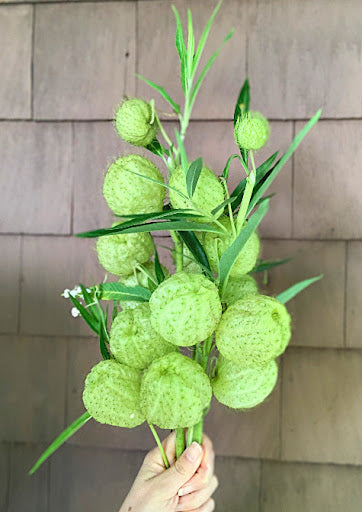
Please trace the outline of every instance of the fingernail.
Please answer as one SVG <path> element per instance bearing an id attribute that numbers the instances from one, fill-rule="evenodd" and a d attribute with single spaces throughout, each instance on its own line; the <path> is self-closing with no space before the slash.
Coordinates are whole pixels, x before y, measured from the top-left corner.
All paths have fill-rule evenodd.
<path id="1" fill-rule="evenodd" d="M 191 486 L 186 486 L 184 487 L 179 489 L 178 494 L 179 496 L 183 496 L 192 492 L 192 490 L 193 490 Z"/>
<path id="2" fill-rule="evenodd" d="M 202 450 L 201 445 L 194 441 L 191 444 L 187 449 L 185 453 L 187 455 L 186 456 L 190 462 L 194 462 L 198 459 L 201 454 Z"/>

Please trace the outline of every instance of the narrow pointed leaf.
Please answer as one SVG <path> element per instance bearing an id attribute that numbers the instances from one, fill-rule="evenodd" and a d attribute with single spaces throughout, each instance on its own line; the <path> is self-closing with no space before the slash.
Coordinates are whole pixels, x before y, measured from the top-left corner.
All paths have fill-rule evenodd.
<path id="1" fill-rule="evenodd" d="M 295 137 L 291 144 L 286 152 L 274 167 L 272 171 L 268 177 L 253 196 L 250 202 L 249 206 L 248 213 L 252 210 L 258 201 L 264 194 L 267 189 L 274 180 L 283 166 L 294 152 L 299 145 L 303 139 L 318 120 L 321 114 L 321 110 L 318 110 L 316 114 L 315 114 Z"/>
<path id="2" fill-rule="evenodd" d="M 148 302 L 151 295 L 151 293 L 148 289 L 138 285 L 133 287 L 128 287 L 119 282 L 107 282 L 99 285 L 99 291 L 100 293 L 99 298 L 102 300 L 130 301 L 144 302 Z"/>
<path id="3" fill-rule="evenodd" d="M 226 180 L 227 181 L 228 179 L 230 166 L 233 159 L 238 158 L 241 163 L 243 166 L 243 168 L 245 164 L 244 162 L 239 155 L 235 154 L 232 154 L 228 159 L 224 168 L 222 175 Z"/>
<path id="4" fill-rule="evenodd" d="M 250 273 L 255 273 L 262 272 L 281 265 L 285 264 L 293 259 L 291 258 L 285 258 L 287 259 L 279 260 L 269 260 L 271 261 L 266 260 L 262 260 L 258 262 L 256 266 L 252 269 Z"/>
<path id="5" fill-rule="evenodd" d="M 234 115 L 234 127 L 236 123 L 236 121 L 243 111 L 245 113 L 249 111 L 250 99 L 250 91 L 249 82 L 248 78 L 246 78 L 241 89 L 235 106 Z"/>
<path id="6" fill-rule="evenodd" d="M 256 178 L 255 182 L 254 191 L 258 186 L 258 185 L 270 169 L 270 168 L 278 154 L 278 152 L 276 152 L 262 163 L 256 170 Z M 233 198 L 232 206 L 233 212 L 240 205 L 245 188 L 246 184 L 246 178 L 244 178 L 237 186 L 231 194 L 231 198 Z M 254 192 L 252 196 L 253 198 Z"/>
<path id="7" fill-rule="evenodd" d="M 154 262 L 155 272 L 156 278 L 159 284 L 165 280 L 165 276 L 161 265 L 159 259 L 158 252 L 156 246 L 153 248 L 155 249 Z"/>
<path id="8" fill-rule="evenodd" d="M 100 330 L 99 341 L 100 352 L 101 354 L 103 359 L 106 360 L 111 359 L 111 356 L 106 345 L 106 339 L 104 331 L 104 329 L 102 329 Z"/>
<path id="9" fill-rule="evenodd" d="M 194 46 L 195 44 L 193 26 L 192 13 L 189 8 L 187 11 L 188 19 L 188 35 L 187 56 L 187 75 L 188 77 L 192 76 L 193 61 L 194 53 Z"/>
<path id="10" fill-rule="evenodd" d="M 206 254 L 202 246 L 195 233 L 191 231 L 192 232 L 186 232 L 180 231 L 179 233 L 183 241 L 192 254 L 195 259 L 200 265 L 203 270 L 210 276 L 212 276 L 210 265 Z"/>
<path id="11" fill-rule="evenodd" d="M 92 330 L 99 335 L 100 330 L 101 326 L 99 319 L 94 317 L 76 298 L 69 295 L 69 299 L 72 301 L 73 305 L 77 308 L 80 313 L 80 314 L 85 321 Z"/>
<path id="12" fill-rule="evenodd" d="M 213 54 L 208 61 L 201 72 L 195 85 L 192 90 L 191 94 L 190 103 L 190 108 L 192 108 L 196 98 L 196 96 L 207 73 L 210 68 L 221 50 L 223 46 L 232 36 L 234 32 L 233 28 L 224 39 L 222 43 L 219 47 Z"/>
<path id="13" fill-rule="evenodd" d="M 86 287 L 80 283 L 79 285 L 81 289 L 84 300 L 87 306 L 88 311 L 90 311 L 93 316 L 94 317 L 99 319 L 99 312 L 94 302 L 94 299 L 91 294 L 87 291 Z"/>
<path id="14" fill-rule="evenodd" d="M 245 227 L 240 232 L 232 244 L 221 256 L 219 266 L 219 276 L 221 287 L 226 282 L 230 273 L 232 267 L 240 253 L 240 252 L 249 238 L 256 229 L 267 212 L 269 207 L 269 200 L 262 203 L 250 218 Z"/>
<path id="15" fill-rule="evenodd" d="M 276 299 L 283 304 L 287 303 L 289 301 L 306 288 L 312 284 L 318 281 L 323 278 L 323 274 L 319 275 L 319 276 L 302 281 L 295 284 L 283 292 L 276 296 Z"/>
<path id="16" fill-rule="evenodd" d="M 81 428 L 91 419 L 91 415 L 87 412 L 86 412 L 77 419 L 60 434 L 53 442 L 43 453 L 30 470 L 29 473 L 30 475 L 34 474 L 37 469 L 62 445 Z"/>
<path id="17" fill-rule="evenodd" d="M 187 172 L 186 179 L 186 185 L 188 194 L 190 198 L 192 198 L 196 188 L 198 180 L 200 176 L 202 168 L 202 159 L 200 156 L 199 158 L 192 162 L 189 167 Z"/>
<path id="18" fill-rule="evenodd" d="M 196 53 L 194 59 L 192 72 L 192 76 L 194 76 L 201 58 L 212 24 L 215 17 L 222 4 L 222 0 L 220 1 L 219 1 L 206 24 L 201 36 L 200 39 Z"/>
<path id="19" fill-rule="evenodd" d="M 170 151 L 163 147 L 163 146 L 158 140 L 156 137 L 151 143 L 144 147 L 147 149 L 151 152 L 158 156 L 162 157 L 162 156 L 164 153 L 168 155 L 170 155 Z"/>
<path id="20" fill-rule="evenodd" d="M 118 314 L 117 301 L 115 300 L 113 300 L 113 304 L 112 317 L 112 323 Z"/>
<path id="21" fill-rule="evenodd" d="M 186 231 L 198 231 L 207 232 L 222 233 L 224 232 L 214 226 L 200 223 L 177 220 L 173 221 L 150 222 L 143 224 L 135 225 L 131 227 L 123 228 L 121 224 L 110 228 L 101 229 L 77 234 L 76 236 L 83 238 L 91 238 L 110 235 L 114 234 L 131 233 L 143 232 L 166 231 L 172 230 L 179 231 L 179 230 Z"/>
<path id="22" fill-rule="evenodd" d="M 188 209 L 169 209 L 159 212 L 155 212 L 144 214 L 135 214 L 128 216 L 132 219 L 121 224 L 124 225 L 128 222 L 128 227 L 135 225 L 148 220 L 174 219 L 185 219 L 190 218 L 199 217 L 199 214 L 193 213 Z M 121 215 L 115 215 L 120 218 L 124 218 L 127 216 Z"/>
<path id="23" fill-rule="evenodd" d="M 136 76 L 147 83 L 150 86 L 159 92 L 164 99 L 169 103 L 177 114 L 180 114 L 180 107 L 169 95 L 164 89 L 163 87 L 153 82 L 139 74 L 136 73 Z"/>
<path id="24" fill-rule="evenodd" d="M 186 52 L 185 44 L 183 36 L 183 32 L 181 20 L 177 8 L 173 5 L 172 4 L 172 9 L 174 13 L 176 20 L 176 27 L 175 44 L 178 54 L 181 60 L 182 57 Z"/>

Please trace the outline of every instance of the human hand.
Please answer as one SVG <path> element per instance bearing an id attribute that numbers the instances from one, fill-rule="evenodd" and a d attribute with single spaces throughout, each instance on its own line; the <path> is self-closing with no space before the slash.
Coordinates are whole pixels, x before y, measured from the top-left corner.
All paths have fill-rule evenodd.
<path id="1" fill-rule="evenodd" d="M 211 496 L 218 486 L 218 481 L 214 473 L 214 454 L 211 440 L 203 433 L 202 445 L 194 443 L 188 447 L 178 460 L 176 460 L 175 441 L 175 434 L 173 431 L 162 443 L 166 456 L 170 464 L 170 468 L 166 470 L 158 447 L 155 448 L 147 454 L 132 487 L 119 512 L 177 512 L 181 511 L 204 512 L 210 512 L 214 510 L 215 504 Z"/>

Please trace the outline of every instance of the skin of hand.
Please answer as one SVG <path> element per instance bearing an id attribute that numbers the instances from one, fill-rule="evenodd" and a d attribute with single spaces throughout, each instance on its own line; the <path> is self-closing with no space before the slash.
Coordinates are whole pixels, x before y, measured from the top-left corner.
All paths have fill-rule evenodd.
<path id="1" fill-rule="evenodd" d="M 214 473 L 214 453 L 211 440 L 203 433 L 202 445 L 193 442 L 185 451 L 178 460 L 176 460 L 175 441 L 175 434 L 173 431 L 162 443 L 166 456 L 171 466 L 166 470 L 158 446 L 147 454 L 131 489 L 124 502 L 119 512 L 176 512 L 180 511 L 205 512 L 210 512 L 214 510 L 215 504 L 211 496 L 218 486 L 218 481 Z"/>

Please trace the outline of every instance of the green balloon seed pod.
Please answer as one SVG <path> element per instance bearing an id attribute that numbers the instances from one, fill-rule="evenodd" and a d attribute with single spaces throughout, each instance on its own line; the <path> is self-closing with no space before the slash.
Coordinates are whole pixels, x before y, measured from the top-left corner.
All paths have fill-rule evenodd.
<path id="1" fill-rule="evenodd" d="M 138 269 L 135 269 L 132 275 L 126 276 L 121 276 L 119 281 L 126 286 L 133 287 L 139 285 L 148 288 L 149 286 L 148 277 L 145 273 Z M 156 280 L 154 263 L 152 261 L 148 261 L 142 265 L 146 271 L 150 273 L 155 280 Z M 134 301 L 121 301 L 120 304 L 123 310 L 126 309 L 133 309 L 141 303 Z M 170 273 L 168 269 L 164 265 L 160 264 L 163 271 L 165 278 L 169 277 Z"/>
<path id="2" fill-rule="evenodd" d="M 271 393 L 274 388 L 277 381 L 278 371 L 278 366 L 274 359 L 263 365 L 252 367 L 242 367 L 220 356 L 217 367 L 217 375 L 212 381 L 212 386 L 214 394 L 219 402 L 231 408 L 238 409 L 249 409 L 263 402 L 267 396 Z"/>
<path id="3" fill-rule="evenodd" d="M 290 317 L 286 307 L 275 298 L 263 295 L 255 295 L 239 300 L 230 306 L 224 313 L 216 330 L 216 345 L 222 355 L 226 358 L 244 367 L 254 366 L 266 363 L 280 355 L 286 348 L 291 336 Z"/>
<path id="4" fill-rule="evenodd" d="M 208 232 L 204 234 L 203 246 L 208 258 L 212 271 L 217 273 L 219 261 L 221 256 L 234 241 L 232 228 L 229 216 L 224 216 L 219 219 L 219 221 L 222 225 L 227 228 L 228 234 L 223 235 L 216 233 L 212 233 Z M 231 277 L 237 277 L 248 273 L 253 269 L 257 260 L 260 250 L 260 241 L 256 232 L 254 232 L 247 241 L 240 253 L 231 269 L 230 274 Z"/>
<path id="5" fill-rule="evenodd" d="M 211 385 L 209 379 L 200 365 L 191 359 L 179 353 L 171 353 L 154 361 L 142 378 L 141 389 L 141 409 L 148 422 L 155 424 L 160 428 L 171 429 L 189 427 L 198 423 L 202 418 L 204 409 L 209 405 L 212 394 Z"/>
<path id="6" fill-rule="evenodd" d="M 145 263 L 150 258 L 154 251 L 154 247 L 152 239 L 149 233 L 142 233 L 132 233 L 108 235 L 99 237 L 96 244 L 96 248 L 100 264 L 109 272 L 116 275 L 127 275 L 131 274 L 137 265 Z"/>
<path id="7" fill-rule="evenodd" d="M 231 277 L 228 281 L 225 289 L 223 295 L 223 301 L 229 306 L 241 299 L 243 299 L 250 295 L 254 295 L 258 294 L 258 286 L 255 280 L 251 276 L 247 275 L 243 275 L 239 277 Z"/>
<path id="8" fill-rule="evenodd" d="M 178 349 L 163 339 L 153 328 L 150 322 L 150 308 L 148 303 L 144 303 L 135 308 L 122 311 L 117 315 L 112 324 L 110 334 L 110 348 L 115 358 L 121 363 L 136 369 L 142 370 L 148 367 L 153 360 L 165 355 Z"/>
<path id="9" fill-rule="evenodd" d="M 98 422 L 115 426 L 131 428 L 138 426 L 144 422 L 145 418 L 140 409 L 140 397 L 141 375 L 139 371 L 117 362 L 114 359 L 102 361 L 93 367 L 91 371 L 86 377 L 83 395 L 84 406 L 92 417 Z"/>
<path id="10" fill-rule="evenodd" d="M 190 346 L 202 341 L 213 333 L 221 317 L 222 309 L 217 287 L 202 274 L 195 274 L 180 272 L 173 275 L 159 285 L 153 293 L 149 302 L 151 310 L 151 322 L 155 330 L 168 342 L 181 346 Z"/>
<path id="11" fill-rule="evenodd" d="M 155 119 L 152 115 L 152 109 L 150 104 L 139 98 L 126 99 L 117 110 L 115 118 L 115 125 L 118 135 L 124 140 L 136 146 L 148 146 L 157 135 L 157 124 Z"/>
<path id="12" fill-rule="evenodd" d="M 147 179 L 141 177 L 144 176 L 163 183 L 163 179 L 161 174 L 157 167 L 149 160 L 139 155 L 131 154 L 118 159 L 110 166 L 104 179 L 103 192 L 104 197 L 110 209 L 117 215 L 127 215 L 162 211 L 165 194 L 165 187 L 159 184 Z"/>
<path id="13" fill-rule="evenodd" d="M 270 132 L 270 128 L 268 120 L 258 112 L 250 111 L 244 114 L 243 114 L 237 119 L 234 130 L 234 136 L 236 144 L 243 149 L 253 150 L 257 150 L 264 146 L 268 139 Z"/>
<path id="14" fill-rule="evenodd" d="M 224 201 L 224 191 L 222 185 L 214 173 L 206 167 L 203 167 L 192 198 L 192 202 L 201 210 L 207 214 L 194 219 L 200 221 L 210 221 L 210 218 L 205 215 L 211 216 L 211 211 Z M 178 166 L 172 173 L 168 184 L 186 196 L 188 196 L 185 176 L 182 166 Z M 169 195 L 172 206 L 177 209 L 192 209 L 191 200 L 185 199 L 174 190 L 170 189 Z M 216 214 L 216 218 L 222 214 L 222 209 Z"/>

